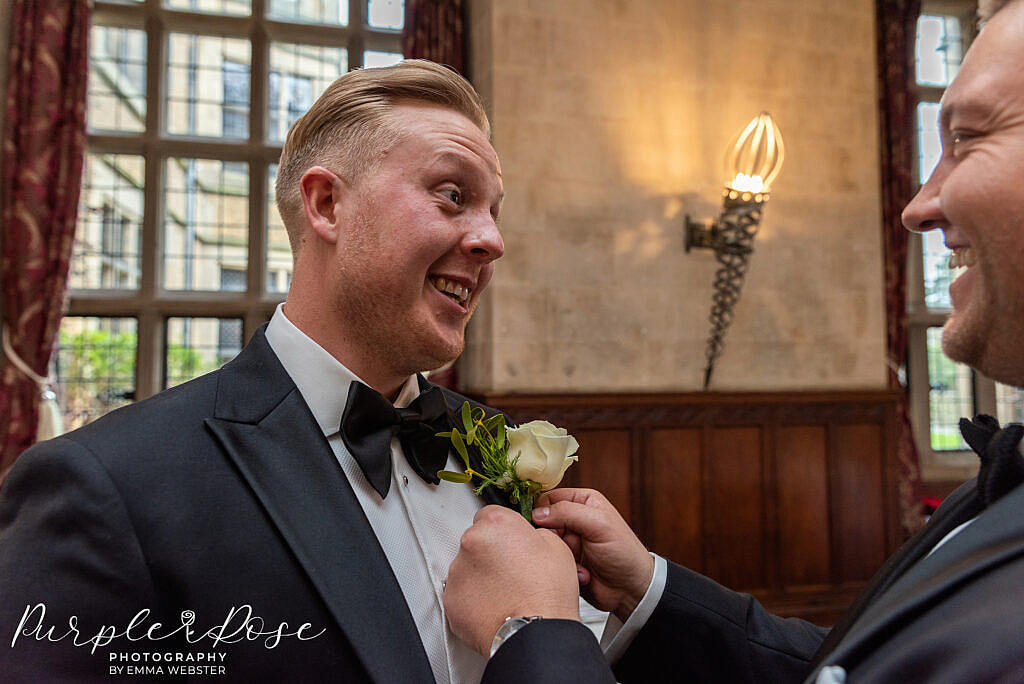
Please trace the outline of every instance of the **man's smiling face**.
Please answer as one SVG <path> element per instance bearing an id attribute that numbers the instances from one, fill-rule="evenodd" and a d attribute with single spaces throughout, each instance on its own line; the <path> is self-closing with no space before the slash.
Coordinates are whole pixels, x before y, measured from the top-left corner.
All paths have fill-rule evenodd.
<path id="1" fill-rule="evenodd" d="M 455 358 L 463 349 L 465 327 L 493 273 L 493 262 L 503 254 L 503 242 L 496 223 L 503 193 L 498 157 L 481 130 L 462 114 L 440 106 L 411 102 L 396 105 L 391 114 L 403 136 L 372 169 L 360 175 L 347 189 L 336 207 L 340 226 L 333 272 L 333 302 L 346 328 L 361 335 L 363 341 L 389 370 L 400 375 L 437 367 Z"/>
<path id="2" fill-rule="evenodd" d="M 973 366 L 1001 382 L 1024 386 L 1024 177 L 1024 45 L 1024 1 L 1018 0 L 995 15 L 971 47 L 958 75 L 943 97 L 941 122 L 943 154 L 932 176 L 903 213 L 903 223 L 910 230 L 942 229 L 954 263 L 969 268 L 949 286 L 953 311 L 943 330 L 943 349 L 950 358 Z"/>

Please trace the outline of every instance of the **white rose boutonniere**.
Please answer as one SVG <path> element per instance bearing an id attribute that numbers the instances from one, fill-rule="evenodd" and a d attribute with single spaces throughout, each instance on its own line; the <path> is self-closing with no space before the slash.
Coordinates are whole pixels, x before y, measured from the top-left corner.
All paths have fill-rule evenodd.
<path id="1" fill-rule="evenodd" d="M 541 491 L 546 491 L 558 485 L 568 467 L 578 460 L 576 453 L 579 446 L 575 438 L 564 429 L 542 420 L 534 420 L 515 428 L 506 428 L 510 454 L 517 459 L 515 469 L 521 479 L 529 480 L 541 485 Z"/>
<path id="2" fill-rule="evenodd" d="M 465 433 L 455 429 L 437 435 L 450 439 L 453 447 L 465 463 L 465 472 L 441 470 L 436 474 L 443 480 L 461 483 L 472 483 L 474 477 L 479 481 L 473 490 L 479 495 L 486 486 L 495 486 L 510 493 L 511 500 L 519 505 L 521 514 L 528 520 L 532 520 L 533 501 L 539 493 L 555 487 L 561 480 L 568 467 L 577 461 L 578 442 L 567 431 L 542 420 L 531 421 L 516 428 L 508 428 L 505 424 L 504 416 L 499 415 L 486 419 L 482 409 L 473 409 L 467 401 L 462 407 L 461 416 Z M 471 466 L 468 448 L 475 448 L 480 456 L 480 473 Z"/>

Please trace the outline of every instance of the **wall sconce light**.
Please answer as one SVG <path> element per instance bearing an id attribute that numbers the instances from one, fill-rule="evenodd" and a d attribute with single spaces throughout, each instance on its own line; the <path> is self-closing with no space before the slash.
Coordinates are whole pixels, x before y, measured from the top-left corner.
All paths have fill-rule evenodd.
<path id="1" fill-rule="evenodd" d="M 772 117 L 765 111 L 749 123 L 728 148 L 725 159 L 726 184 L 723 194 L 723 207 L 719 219 L 709 223 L 692 221 L 688 214 L 685 219 L 685 248 L 687 253 L 693 248 L 712 249 L 720 266 L 715 275 L 712 311 L 710 316 L 711 330 L 706 347 L 705 390 L 709 387 L 715 361 L 722 352 L 725 333 L 733 319 L 733 309 L 739 298 L 750 255 L 753 250 L 753 241 L 760 224 L 763 206 L 768 201 L 771 185 L 781 170 L 785 154 L 782 136 Z"/>

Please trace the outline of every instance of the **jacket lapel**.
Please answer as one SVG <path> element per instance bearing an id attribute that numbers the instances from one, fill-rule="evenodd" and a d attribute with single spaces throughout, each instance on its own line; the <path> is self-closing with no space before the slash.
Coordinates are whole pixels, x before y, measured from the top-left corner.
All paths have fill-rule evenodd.
<path id="1" fill-rule="evenodd" d="M 1024 554 L 1024 521 L 1016 514 L 1024 504 L 1024 486 L 1020 486 L 991 506 L 964 530 L 933 553 L 914 564 L 901 576 L 867 609 L 826 661 L 831 664 L 854 666 L 861 655 L 871 649 L 878 639 L 891 635 L 894 625 L 912 618 L 917 613 L 933 605 L 939 596 L 997 565 Z"/>
<path id="2" fill-rule="evenodd" d="M 214 418 L 205 421 L 252 490 L 320 594 L 368 673 L 377 682 L 432 680 L 431 669 L 414 622 L 390 566 L 349 483 L 304 400 L 273 353 L 261 327 L 242 354 L 222 369 Z"/>
<path id="3" fill-rule="evenodd" d="M 464 427 L 460 416 L 463 403 L 468 401 L 472 408 L 478 408 L 484 410 L 486 418 L 502 413 L 508 425 L 514 425 L 509 416 L 497 410 L 479 403 L 443 387 L 436 386 L 440 388 L 445 398 L 448 410 L 447 420 L 449 425 L 449 429 L 457 429 L 464 432 Z M 518 505 L 510 501 L 508 493 L 494 486 L 488 486 L 479 495 L 486 503 L 506 507 L 518 511 Z M 482 470 L 482 462 L 477 449 L 471 447 L 468 451 L 470 463 L 474 470 Z M 433 385 L 419 375 L 419 380 L 421 391 Z"/>
<path id="4" fill-rule="evenodd" d="M 893 553 L 871 579 L 839 621 L 828 634 L 812 660 L 812 670 L 825 661 L 832 662 L 834 650 L 866 611 L 904 572 L 925 555 L 947 534 L 959 524 L 975 516 L 981 510 L 975 495 L 976 489 L 972 480 L 956 490 L 933 515 L 931 521 Z"/>

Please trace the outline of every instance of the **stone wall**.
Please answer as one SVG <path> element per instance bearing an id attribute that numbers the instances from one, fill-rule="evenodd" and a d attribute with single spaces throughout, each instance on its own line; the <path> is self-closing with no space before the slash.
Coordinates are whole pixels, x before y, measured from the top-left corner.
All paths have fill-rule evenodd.
<path id="1" fill-rule="evenodd" d="M 873 2 L 863 0 L 469 0 L 471 76 L 489 104 L 507 193 L 501 222 L 507 250 L 471 330 L 461 368 L 463 387 L 480 392 L 693 391 L 701 388 L 715 262 L 711 252 L 683 253 L 683 215 L 707 218 L 717 215 L 723 181 L 722 160 L 728 141 L 760 110 L 770 110 L 785 135 L 787 158 L 766 211 L 736 316 L 716 368 L 712 389 L 736 391 L 878 388 L 885 386 L 884 331 Z"/>

